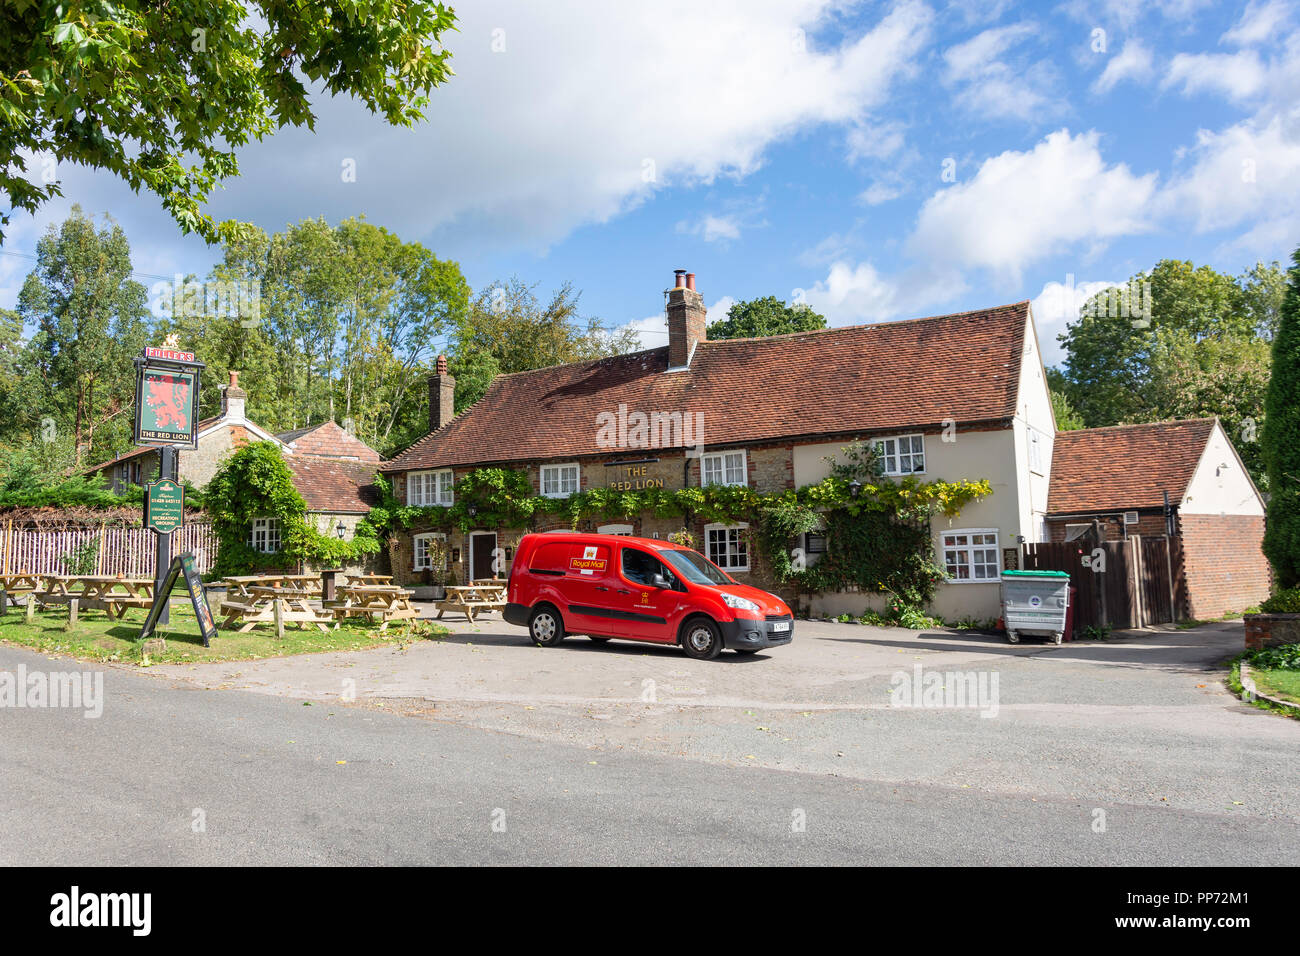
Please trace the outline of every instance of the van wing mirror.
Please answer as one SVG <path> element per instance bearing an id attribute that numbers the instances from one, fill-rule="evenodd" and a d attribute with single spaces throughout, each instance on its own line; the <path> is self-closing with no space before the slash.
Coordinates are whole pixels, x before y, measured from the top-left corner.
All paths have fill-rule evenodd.
<path id="1" fill-rule="evenodd" d="M 667 589 L 671 588 L 671 584 L 665 576 L 659 572 L 653 575 L 651 583 L 655 587 L 661 589 Z"/>

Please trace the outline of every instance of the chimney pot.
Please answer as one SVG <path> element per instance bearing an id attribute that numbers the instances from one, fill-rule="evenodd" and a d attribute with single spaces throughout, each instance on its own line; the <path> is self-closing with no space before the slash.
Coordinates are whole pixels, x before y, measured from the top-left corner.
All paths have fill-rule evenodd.
<path id="1" fill-rule="evenodd" d="M 687 273 L 686 278 L 686 288 L 693 291 L 695 290 L 695 273 Z"/>
<path id="2" fill-rule="evenodd" d="M 448 366 L 446 354 L 438 354 L 436 362 L 436 370 L 437 374 L 442 375 L 448 374 Z"/>
<path id="3" fill-rule="evenodd" d="M 232 387 L 238 387 L 238 381 L 239 371 L 230 370 L 229 373 L 229 385 Z"/>
<path id="4" fill-rule="evenodd" d="M 675 288 L 684 288 L 686 280 L 685 281 L 686 270 L 682 269 L 674 270 L 675 274 Z"/>

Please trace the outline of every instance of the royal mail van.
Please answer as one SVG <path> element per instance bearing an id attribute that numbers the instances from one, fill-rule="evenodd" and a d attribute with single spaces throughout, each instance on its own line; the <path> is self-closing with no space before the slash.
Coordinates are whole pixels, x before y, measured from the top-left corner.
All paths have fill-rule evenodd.
<path id="1" fill-rule="evenodd" d="M 780 597 L 736 581 L 698 552 L 658 539 L 570 532 L 526 534 L 519 544 L 510 573 L 505 620 L 528 628 L 533 643 L 545 647 L 557 645 L 569 634 L 586 635 L 595 641 L 622 639 L 681 646 L 690 657 L 715 659 L 725 647 L 746 654 L 792 642 L 794 616 Z"/>

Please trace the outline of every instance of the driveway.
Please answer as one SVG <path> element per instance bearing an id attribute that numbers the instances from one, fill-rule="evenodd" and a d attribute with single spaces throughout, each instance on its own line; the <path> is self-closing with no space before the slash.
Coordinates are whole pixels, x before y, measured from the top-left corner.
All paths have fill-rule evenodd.
<path id="1" fill-rule="evenodd" d="M 922 631 L 799 621 L 794 644 L 747 658 L 728 653 L 712 663 L 691 660 L 675 649 L 573 638 L 554 649 L 535 648 L 520 629 L 491 619 L 474 626 L 451 622 L 454 633 L 445 639 L 361 652 L 292 657 L 248 663 L 160 666 L 149 672 L 208 688 L 228 688 L 412 715 L 599 750 L 679 757 L 713 764 L 804 771 L 884 784 L 912 784 L 1025 798 L 1076 800 L 1091 808 L 1176 808 L 1256 825 L 1264 821 L 1300 822 L 1300 723 L 1243 705 L 1223 686 L 1221 661 L 1242 648 L 1241 623 L 1148 633 L 1103 643 L 1008 645 L 1001 637 L 967 632 Z M 890 691 L 941 684 L 976 689 L 983 681 L 984 706 L 894 706 Z"/>

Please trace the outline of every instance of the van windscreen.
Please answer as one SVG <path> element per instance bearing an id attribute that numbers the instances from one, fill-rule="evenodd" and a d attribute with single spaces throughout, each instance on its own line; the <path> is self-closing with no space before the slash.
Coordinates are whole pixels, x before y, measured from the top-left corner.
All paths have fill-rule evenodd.
<path id="1" fill-rule="evenodd" d="M 684 550 L 667 550 L 659 552 L 660 556 L 685 579 L 696 584 L 735 584 L 734 580 L 696 551 Z"/>

